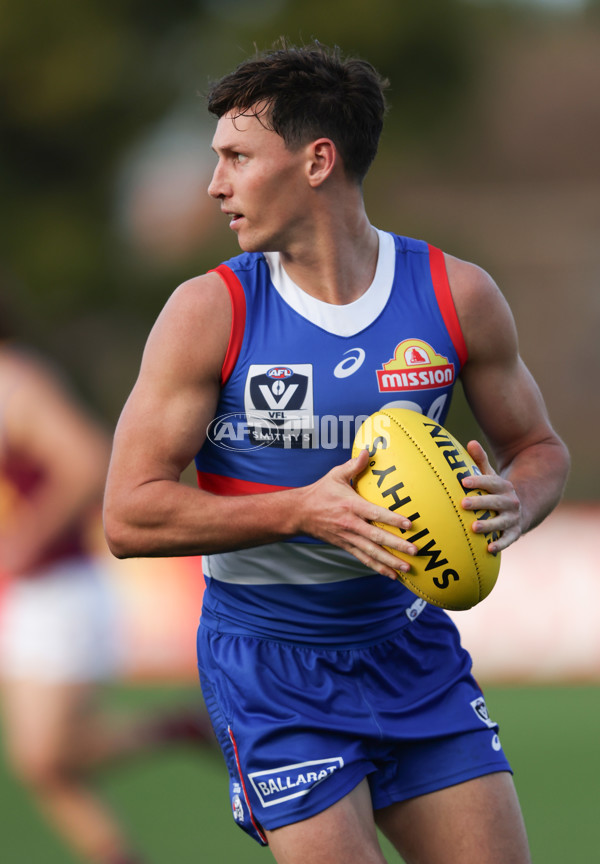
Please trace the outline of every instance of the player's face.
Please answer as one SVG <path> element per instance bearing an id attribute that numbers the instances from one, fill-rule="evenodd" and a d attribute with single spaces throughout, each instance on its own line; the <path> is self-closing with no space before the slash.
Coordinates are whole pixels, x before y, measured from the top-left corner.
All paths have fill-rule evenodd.
<path id="1" fill-rule="evenodd" d="M 255 115 L 233 116 L 227 114 L 219 119 L 212 146 L 219 159 L 207 192 L 221 203 L 222 212 L 229 216 L 231 229 L 235 231 L 241 248 L 246 251 L 282 251 L 298 240 L 307 217 L 305 202 L 308 186 L 305 173 L 306 155 L 304 148 L 293 151 L 289 150 L 280 136 L 266 128 Z"/>

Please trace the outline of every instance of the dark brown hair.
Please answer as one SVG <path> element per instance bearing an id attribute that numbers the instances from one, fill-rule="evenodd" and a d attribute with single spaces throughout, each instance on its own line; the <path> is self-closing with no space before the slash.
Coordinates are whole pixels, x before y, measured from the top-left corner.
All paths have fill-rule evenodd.
<path id="1" fill-rule="evenodd" d="M 248 59 L 212 86 L 208 94 L 208 110 L 218 118 L 229 112 L 255 113 L 267 127 L 281 136 L 288 148 L 294 149 L 320 137 L 330 138 L 340 153 L 347 173 L 359 182 L 364 178 L 376 154 L 386 108 L 384 91 L 388 84 L 371 64 L 361 59 L 342 57 L 339 48 L 330 49 L 316 41 L 304 47 L 289 46 L 281 39 L 279 46 Z"/>

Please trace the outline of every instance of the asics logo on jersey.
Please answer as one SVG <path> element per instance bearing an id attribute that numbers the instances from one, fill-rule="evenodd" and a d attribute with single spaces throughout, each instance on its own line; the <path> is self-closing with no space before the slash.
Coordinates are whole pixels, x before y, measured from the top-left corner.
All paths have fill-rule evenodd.
<path id="1" fill-rule="evenodd" d="M 338 363 L 334 370 L 334 376 L 337 378 L 345 378 L 355 373 L 362 365 L 366 356 L 364 349 L 357 347 L 344 352 L 345 355 L 351 355 L 346 357 Z"/>

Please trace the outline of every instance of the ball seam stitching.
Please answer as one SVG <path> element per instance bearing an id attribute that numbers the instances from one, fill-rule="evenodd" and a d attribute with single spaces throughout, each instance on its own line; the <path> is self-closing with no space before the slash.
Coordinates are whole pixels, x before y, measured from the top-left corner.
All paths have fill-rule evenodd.
<path id="1" fill-rule="evenodd" d="M 426 452 L 408 429 L 394 417 L 384 411 L 382 411 L 406 436 L 420 453 L 428 464 L 439 481 L 445 492 L 449 500 L 451 505 L 459 519 L 464 536 L 468 546 L 477 578 L 479 599 L 481 599 L 482 593 L 482 584 L 480 572 L 472 544 L 467 531 L 463 524 L 461 516 L 446 483 L 428 456 Z"/>

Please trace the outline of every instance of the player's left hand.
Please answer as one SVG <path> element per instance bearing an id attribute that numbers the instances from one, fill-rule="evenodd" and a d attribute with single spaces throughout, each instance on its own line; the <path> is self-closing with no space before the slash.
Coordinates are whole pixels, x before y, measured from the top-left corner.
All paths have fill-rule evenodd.
<path id="1" fill-rule="evenodd" d="M 494 511 L 495 515 L 482 521 L 476 519 L 472 525 L 472 530 L 476 533 L 499 535 L 489 543 L 488 548 L 491 553 L 500 552 L 516 541 L 522 535 L 522 521 L 521 504 L 514 487 L 510 481 L 497 474 L 490 463 L 486 452 L 478 441 L 470 441 L 467 445 L 468 452 L 481 472 L 481 476 L 473 475 L 464 478 L 462 484 L 466 491 L 480 489 L 489 494 L 485 499 L 485 510 Z M 478 495 L 467 495 L 460 503 L 465 510 L 482 510 L 482 500 Z"/>

